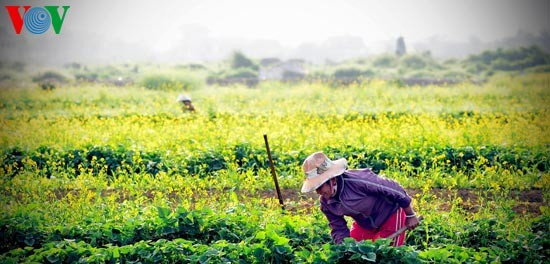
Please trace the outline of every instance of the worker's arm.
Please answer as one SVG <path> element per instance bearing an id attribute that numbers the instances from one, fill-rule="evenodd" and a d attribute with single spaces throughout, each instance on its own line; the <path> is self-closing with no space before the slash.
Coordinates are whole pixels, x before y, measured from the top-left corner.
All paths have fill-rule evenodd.
<path id="1" fill-rule="evenodd" d="M 329 226 L 331 230 L 331 236 L 334 242 L 338 244 L 342 243 L 343 239 L 350 236 L 350 232 L 345 219 L 344 216 L 334 214 L 330 211 L 326 205 L 321 204 L 321 210 L 326 216 L 329 223 Z"/>
<path id="2" fill-rule="evenodd" d="M 404 208 L 404 209 L 406 216 L 406 225 L 411 229 L 413 229 L 417 227 L 419 223 L 419 219 L 411 205 L 407 206 L 409 207 Z"/>

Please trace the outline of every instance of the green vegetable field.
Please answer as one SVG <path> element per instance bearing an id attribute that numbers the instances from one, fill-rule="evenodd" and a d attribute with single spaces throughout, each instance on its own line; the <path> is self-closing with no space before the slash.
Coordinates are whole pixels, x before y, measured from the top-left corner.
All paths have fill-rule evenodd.
<path id="1" fill-rule="evenodd" d="M 118 86 L 90 82 L 44 89 L 34 86 L 2 89 L 0 96 L 0 204 L 0 263 L 379 263 L 547 263 L 550 258 L 550 132 L 550 73 L 526 73 L 522 74 L 494 74 L 482 82 L 463 82 L 444 85 L 408 86 L 387 80 L 370 80 L 339 85 L 318 81 L 281 82 L 261 82 L 252 88 L 238 83 L 228 86 L 212 85 L 185 91 L 192 96 L 196 112 L 183 112 L 176 100 L 181 91 L 177 89 L 152 89 L 136 84 Z M 331 158 L 347 158 L 350 168 L 369 168 L 401 183 L 412 197 L 415 210 L 424 217 L 418 228 L 407 233 L 405 246 L 394 248 L 385 240 L 358 243 L 351 239 L 339 244 L 332 244 L 327 220 L 320 210 L 317 193 L 303 194 L 299 192 L 304 176 L 300 164 L 310 153 L 321 150 Z M 284 210 L 279 204 L 269 165 L 263 135 L 267 135 L 284 203 Z"/>

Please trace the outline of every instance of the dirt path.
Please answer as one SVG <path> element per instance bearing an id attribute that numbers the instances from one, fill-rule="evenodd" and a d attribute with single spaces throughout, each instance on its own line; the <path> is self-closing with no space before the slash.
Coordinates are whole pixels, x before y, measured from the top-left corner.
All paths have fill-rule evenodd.
<path id="1" fill-rule="evenodd" d="M 540 207 L 545 204 L 543 191 L 539 189 L 528 190 L 524 191 L 512 191 L 506 196 L 496 196 L 488 192 L 484 192 L 477 189 L 465 189 L 453 190 L 434 188 L 429 191 L 429 194 L 433 194 L 437 199 L 441 201 L 440 210 L 448 212 L 451 208 L 451 201 L 459 197 L 462 199 L 461 207 L 465 210 L 474 213 L 480 210 L 480 199 L 491 201 L 498 199 L 512 199 L 517 202 L 512 209 L 515 213 L 522 214 L 527 213 L 537 215 L 541 215 Z M 306 209 L 308 207 L 315 208 L 315 201 L 319 198 L 315 192 L 303 194 L 293 189 L 281 189 L 281 194 L 285 203 L 294 204 L 289 208 L 292 210 Z M 417 195 L 425 195 L 421 189 L 407 189 L 407 193 L 414 198 Z M 266 191 L 261 193 L 261 196 L 265 198 L 270 197 L 277 198 L 276 191 Z"/>
<path id="2" fill-rule="evenodd" d="M 520 191 L 511 191 L 504 195 L 496 195 L 488 191 L 476 189 L 463 189 L 453 190 L 434 188 L 425 193 L 420 189 L 407 189 L 407 193 L 413 197 L 425 195 L 432 195 L 440 202 L 439 211 L 450 211 L 452 201 L 459 197 L 461 200 L 461 208 L 469 212 L 476 213 L 481 209 L 481 204 L 490 201 L 505 199 L 510 199 L 515 201 L 514 205 L 512 209 L 515 213 L 524 214 L 541 215 L 541 206 L 547 205 L 544 196 L 543 190 L 539 189 L 535 189 Z M 316 202 L 318 195 L 314 192 L 304 194 L 295 189 L 281 189 L 281 194 L 287 209 L 294 211 L 302 211 L 317 210 Z M 111 188 L 101 191 L 101 196 L 103 197 L 115 195 L 118 202 L 135 199 L 135 195 L 130 195 L 128 191 L 115 188 Z M 275 190 L 265 190 L 252 194 L 245 191 L 237 191 L 237 195 L 244 199 L 248 197 L 260 197 L 264 199 L 273 198 L 277 199 L 277 194 Z M 69 193 L 76 195 L 80 194 L 78 190 L 60 189 L 55 192 L 56 199 L 62 199 Z M 171 200 L 178 201 L 184 199 L 189 199 L 189 197 L 182 197 L 182 194 L 177 191 L 173 191 L 167 195 Z M 154 198 L 154 190 L 147 190 L 142 195 L 150 199 Z M 206 199 L 201 195 L 192 197 L 192 199 Z M 216 193 L 208 193 L 208 196 L 216 196 Z M 231 190 L 226 190 L 222 192 L 228 192 Z"/>

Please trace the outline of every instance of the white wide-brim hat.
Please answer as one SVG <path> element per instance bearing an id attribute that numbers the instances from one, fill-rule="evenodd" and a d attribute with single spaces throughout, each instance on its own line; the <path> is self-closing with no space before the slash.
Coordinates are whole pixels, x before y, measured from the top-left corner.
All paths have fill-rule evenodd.
<path id="1" fill-rule="evenodd" d="M 347 166 L 347 160 L 344 158 L 332 161 L 322 152 L 316 152 L 307 157 L 304 161 L 302 166 L 306 177 L 303 184 L 301 191 L 303 193 L 311 192 L 319 187 L 323 184 L 330 179 L 342 174 L 346 170 Z"/>
<path id="2" fill-rule="evenodd" d="M 191 99 L 188 95 L 184 94 L 180 94 L 177 99 L 176 101 L 179 102 L 187 102 L 189 101 L 190 103 Z"/>

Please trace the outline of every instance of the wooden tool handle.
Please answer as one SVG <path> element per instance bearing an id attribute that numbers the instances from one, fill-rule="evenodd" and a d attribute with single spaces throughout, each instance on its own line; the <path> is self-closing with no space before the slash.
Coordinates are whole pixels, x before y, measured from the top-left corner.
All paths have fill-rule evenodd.
<path id="1" fill-rule="evenodd" d="M 408 226 L 405 225 L 389 236 L 385 238 L 392 239 L 399 235 L 408 229 Z M 423 216 L 419 216 L 418 219 L 420 222 L 423 218 Z"/>

